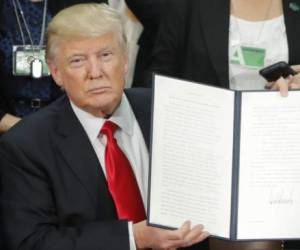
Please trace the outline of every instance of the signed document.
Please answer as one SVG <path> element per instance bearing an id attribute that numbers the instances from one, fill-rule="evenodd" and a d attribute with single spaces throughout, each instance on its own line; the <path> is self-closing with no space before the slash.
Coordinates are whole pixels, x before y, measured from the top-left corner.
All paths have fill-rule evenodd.
<path id="1" fill-rule="evenodd" d="M 191 220 L 193 224 L 203 224 L 210 234 L 218 237 L 236 240 L 265 239 L 296 239 L 300 237 L 300 91 L 291 91 L 286 99 L 274 91 L 234 91 L 176 79 L 155 74 L 154 81 L 150 180 L 149 184 L 148 221 L 150 225 L 177 229 L 185 220 Z"/>

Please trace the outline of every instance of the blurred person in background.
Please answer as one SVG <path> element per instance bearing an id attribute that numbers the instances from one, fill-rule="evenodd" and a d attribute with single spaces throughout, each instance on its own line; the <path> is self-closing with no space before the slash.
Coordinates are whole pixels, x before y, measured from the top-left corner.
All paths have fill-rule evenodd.
<path id="1" fill-rule="evenodd" d="M 144 1 L 136 0 L 125 0 L 126 4 L 138 19 L 143 26 L 143 31 L 140 36 L 138 42 L 139 47 L 138 52 L 136 59 L 135 65 L 134 76 L 132 82 L 132 87 L 147 87 L 147 78 L 149 67 L 151 64 L 152 57 L 152 53 L 158 29 L 160 22 L 162 8 L 165 0 L 142 0 Z"/>
<path id="2" fill-rule="evenodd" d="M 236 90 L 262 90 L 267 88 L 280 91 L 283 96 L 287 95 L 288 89 L 300 89 L 300 47 L 299 43 L 300 31 L 300 1 L 296 0 L 182 0 L 166 0 L 161 21 L 160 27 L 154 49 L 153 60 L 150 70 L 161 74 Z M 281 78 L 274 82 L 269 83 L 257 73 L 262 68 L 280 61 L 284 61 L 291 65 L 298 74 L 285 79 Z M 236 249 L 240 250 L 247 249 L 281 249 L 281 241 L 239 243 L 227 241 L 211 242 L 218 249 Z M 300 249 L 299 242 L 285 242 L 285 249 Z M 151 87 L 151 75 L 148 75 L 147 86 Z"/>
<path id="3" fill-rule="evenodd" d="M 292 65 L 300 65 L 300 47 L 298 41 L 300 34 L 298 27 L 300 23 L 300 2 L 293 0 L 205 0 L 201 1 L 167 0 L 156 42 L 151 70 L 163 74 L 185 79 L 237 90 L 264 89 L 266 82 L 258 73 L 261 68 L 280 61 L 285 61 Z M 148 83 L 151 87 L 151 79 L 148 75 Z"/>
<path id="4" fill-rule="evenodd" d="M 88 2 L 83 0 L 50 0 L 1 0 L 0 7 L 0 99 L 0 133 L 3 133 L 9 129 L 23 117 L 32 113 L 47 105 L 61 95 L 61 90 L 54 83 L 49 74 L 47 66 L 44 59 L 44 36 L 47 25 L 52 16 L 60 10 L 68 6 L 81 2 Z M 107 2 L 105 1 L 94 1 L 97 2 Z"/>

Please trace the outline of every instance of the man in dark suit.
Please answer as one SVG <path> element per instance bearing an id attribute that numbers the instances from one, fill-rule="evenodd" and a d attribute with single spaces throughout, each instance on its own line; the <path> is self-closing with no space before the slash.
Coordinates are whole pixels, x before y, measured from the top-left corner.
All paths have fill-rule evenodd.
<path id="1" fill-rule="evenodd" d="M 148 151 L 146 146 L 149 142 L 150 104 L 150 95 L 148 91 L 136 90 L 123 93 L 127 65 L 126 46 L 121 19 L 117 13 L 106 5 L 92 4 L 81 4 L 65 9 L 53 19 L 49 25 L 47 35 L 47 60 L 51 73 L 57 84 L 65 90 L 66 94 L 45 109 L 25 119 L 2 137 L 0 142 L 1 210 L 4 222 L 3 227 L 8 249 L 41 250 L 55 249 L 59 250 L 140 249 L 152 248 L 157 249 L 172 249 L 189 246 L 203 240 L 207 235 L 200 224 L 192 228 L 187 221 L 177 230 L 171 231 L 147 226 L 145 220 L 145 209 L 147 197 Z"/>

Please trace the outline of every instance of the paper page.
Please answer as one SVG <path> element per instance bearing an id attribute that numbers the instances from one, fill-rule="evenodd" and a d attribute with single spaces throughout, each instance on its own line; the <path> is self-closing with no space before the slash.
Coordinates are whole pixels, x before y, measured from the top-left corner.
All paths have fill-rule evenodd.
<path id="1" fill-rule="evenodd" d="M 293 238 L 300 237 L 300 92 L 290 92 L 287 98 L 282 98 L 278 92 L 259 92 L 253 93 L 249 93 L 243 93 L 242 100 L 240 170 L 239 206 L 238 217 L 238 237 L 243 239 L 256 238 Z"/>
<path id="2" fill-rule="evenodd" d="M 193 224 L 202 224 L 212 234 L 228 238 L 230 223 L 231 177 L 232 160 L 234 92 L 161 76 L 156 76 L 153 127 L 151 167 L 150 222 L 155 224 L 177 228 L 186 220 L 191 220 Z"/>

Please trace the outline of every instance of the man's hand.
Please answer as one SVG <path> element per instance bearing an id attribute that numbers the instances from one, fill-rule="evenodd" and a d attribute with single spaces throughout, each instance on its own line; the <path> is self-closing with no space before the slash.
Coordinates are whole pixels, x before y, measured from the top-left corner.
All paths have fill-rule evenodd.
<path id="1" fill-rule="evenodd" d="M 21 120 L 20 118 L 9 114 L 5 114 L 3 118 L 0 121 L 0 133 L 3 133 L 7 131 L 8 130 L 18 122 Z"/>
<path id="2" fill-rule="evenodd" d="M 291 67 L 298 73 L 296 75 L 287 77 L 285 79 L 281 77 L 277 81 L 268 83 L 267 86 L 268 87 L 273 90 L 279 90 L 281 94 L 281 96 L 285 97 L 288 96 L 288 90 L 291 89 L 300 89 L 300 65 L 295 65 Z"/>
<path id="3" fill-rule="evenodd" d="M 135 240 L 136 245 L 138 249 L 146 249 L 148 248 L 160 250 L 174 250 L 180 247 L 187 247 L 202 241 L 210 235 L 205 231 L 203 231 L 203 225 L 197 225 L 191 228 L 191 223 L 188 221 L 183 224 L 179 229 L 175 230 L 168 230 L 152 227 L 146 225 L 146 221 L 142 221 L 133 225 L 133 232 Z"/>

